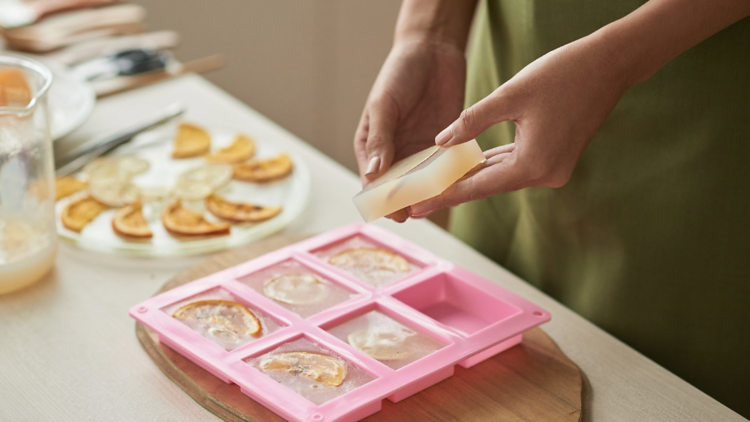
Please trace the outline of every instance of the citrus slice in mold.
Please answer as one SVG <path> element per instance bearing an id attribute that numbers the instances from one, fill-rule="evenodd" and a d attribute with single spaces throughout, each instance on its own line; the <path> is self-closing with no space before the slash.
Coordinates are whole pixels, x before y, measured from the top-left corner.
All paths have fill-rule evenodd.
<path id="1" fill-rule="evenodd" d="M 260 368 L 265 371 L 284 371 L 294 375 L 300 375 L 323 384 L 334 387 L 341 385 L 346 376 L 346 368 L 343 362 L 336 358 L 318 353 L 306 352 L 287 352 L 270 356 L 264 359 L 260 363 Z"/>
<path id="2" fill-rule="evenodd" d="M 410 272 L 410 267 L 408 261 L 396 253 L 384 249 L 370 248 L 356 248 L 340 252 L 330 257 L 328 261 L 334 266 L 355 271 L 359 273 L 366 274 L 379 271 L 398 272 Z"/>
<path id="3" fill-rule="evenodd" d="M 347 338 L 349 344 L 373 358 L 380 361 L 407 359 L 412 355 L 413 351 L 408 346 L 407 339 L 417 333 L 407 328 L 387 329 L 369 328 L 371 329 L 363 329 L 352 332 Z"/>
<path id="4" fill-rule="evenodd" d="M 228 234 L 231 226 L 227 223 L 214 223 L 206 220 L 202 214 L 192 210 L 183 207 L 180 201 L 174 201 L 163 209 L 161 219 L 164 226 L 168 231 L 174 234 L 186 236 L 219 235 Z"/>
<path id="5" fill-rule="evenodd" d="M 275 277 L 269 280 L 264 283 L 263 293 L 268 297 L 277 301 L 289 304 L 298 305 L 305 305 L 317 302 L 321 300 L 326 296 L 328 289 L 326 285 L 313 275 L 307 274 L 288 274 Z"/>
<path id="6" fill-rule="evenodd" d="M 231 202 L 224 199 L 217 195 L 213 194 L 208 197 L 205 202 L 208 210 L 217 217 L 235 222 L 259 222 L 267 220 L 276 216 L 281 213 L 283 208 L 280 206 L 262 206 L 250 203 L 241 203 Z"/>
<path id="7" fill-rule="evenodd" d="M 181 123 L 178 127 L 173 146 L 172 158 L 189 158 L 203 155 L 209 152 L 211 142 L 211 138 L 207 131 L 200 127 L 187 123 Z"/>
<path id="8" fill-rule="evenodd" d="M 140 238 L 151 238 L 153 235 L 143 214 L 142 205 L 139 201 L 135 203 L 125 206 L 117 211 L 112 221 L 113 230 L 119 235 L 127 237 Z"/>
<path id="9" fill-rule="evenodd" d="M 232 144 L 206 156 L 207 161 L 215 163 L 228 163 L 230 164 L 242 162 L 252 157 L 255 153 L 256 148 L 255 143 L 250 137 L 239 133 L 235 138 Z"/>
<path id="10" fill-rule="evenodd" d="M 282 153 L 273 158 L 264 160 L 254 160 L 234 165 L 234 178 L 239 180 L 263 183 L 280 179 L 290 175 L 293 169 L 293 164 L 287 153 Z"/>
<path id="11" fill-rule="evenodd" d="M 108 207 L 90 196 L 86 196 L 68 204 L 63 210 L 61 214 L 61 219 L 63 226 L 75 232 L 79 232 L 102 212 Z"/>
<path id="12" fill-rule="evenodd" d="M 173 313 L 173 317 L 184 322 L 191 327 L 205 330 L 206 334 L 225 342 L 236 342 L 242 336 L 256 336 L 262 329 L 261 323 L 255 315 L 241 304 L 233 301 L 217 299 L 201 300 L 184 305 Z"/>

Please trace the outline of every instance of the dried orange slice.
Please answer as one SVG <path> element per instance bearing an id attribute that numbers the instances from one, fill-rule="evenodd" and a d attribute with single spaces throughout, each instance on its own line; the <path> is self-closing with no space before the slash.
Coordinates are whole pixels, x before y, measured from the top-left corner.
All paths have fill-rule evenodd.
<path id="1" fill-rule="evenodd" d="M 257 182 L 263 183 L 283 178 L 289 175 L 293 169 L 293 164 L 290 158 L 286 153 L 281 153 L 277 157 L 265 160 L 253 160 L 243 163 L 235 164 L 234 169 L 234 177 L 239 180 Z"/>
<path id="2" fill-rule="evenodd" d="M 174 140 L 174 148 L 172 154 L 172 158 L 188 158 L 203 155 L 209 152 L 211 141 L 210 135 L 203 129 L 194 125 L 186 123 L 181 123 L 178 127 L 176 136 Z"/>
<path id="3" fill-rule="evenodd" d="M 238 163 L 246 160 L 250 158 L 254 155 L 256 148 L 254 140 L 246 135 L 238 134 L 235 138 L 232 144 L 214 153 L 209 154 L 205 157 L 207 161 L 215 163 Z"/>
<path id="4" fill-rule="evenodd" d="M 55 183 L 56 195 L 56 200 L 66 197 L 86 189 L 88 183 L 80 180 L 72 176 L 65 176 L 56 179 Z"/>
<path id="5" fill-rule="evenodd" d="M 328 290 L 327 286 L 316 277 L 310 274 L 288 274 L 275 277 L 265 282 L 263 291 L 266 296 L 280 302 L 296 305 L 305 305 L 322 300 L 327 294 Z"/>
<path id="6" fill-rule="evenodd" d="M 375 329 L 362 329 L 351 333 L 347 338 L 349 344 L 373 358 L 380 361 L 407 359 L 412 356 L 413 352 L 408 346 L 407 339 L 417 333 L 404 327 L 396 330 L 380 329 Z"/>
<path id="7" fill-rule="evenodd" d="M 284 207 L 278 206 L 261 206 L 249 203 L 237 203 L 228 201 L 214 194 L 205 199 L 207 209 L 217 217 L 235 222 L 259 222 L 267 220 L 276 216 L 281 213 Z"/>
<path id="8" fill-rule="evenodd" d="M 113 218 L 112 223 L 113 230 L 119 235 L 127 237 L 142 238 L 151 238 L 153 235 L 143 214 L 142 205 L 139 201 L 135 203 L 126 206 L 118 210 Z"/>
<path id="9" fill-rule="evenodd" d="M 367 273 L 377 271 L 402 272 L 410 272 L 410 267 L 408 261 L 399 255 L 388 250 L 372 248 L 356 248 L 343 251 L 329 258 L 329 263 L 338 267 L 353 270 L 358 272 Z"/>
<path id="10" fill-rule="evenodd" d="M 79 232 L 102 212 L 108 207 L 90 196 L 86 196 L 68 204 L 63 210 L 61 214 L 61 220 L 63 225 L 71 231 Z"/>
<path id="11" fill-rule="evenodd" d="M 22 108 L 27 106 L 31 101 L 33 97 L 31 88 L 24 73 L 18 69 L 10 68 L 0 69 L 0 107 L 15 107 Z"/>
<path id="12" fill-rule="evenodd" d="M 183 207 L 180 201 L 175 201 L 166 207 L 162 212 L 161 220 L 164 226 L 168 231 L 174 234 L 188 236 L 222 235 L 230 233 L 230 225 L 227 223 L 213 223 L 205 219 L 202 214 Z"/>
<path id="13" fill-rule="evenodd" d="M 255 336 L 260 332 L 262 327 L 260 322 L 254 314 L 242 305 L 233 301 L 216 299 L 194 301 L 181 307 L 174 312 L 173 317 L 200 331 L 204 331 L 209 337 L 213 337 L 223 342 L 237 342 L 241 336 Z"/>
<path id="14" fill-rule="evenodd" d="M 309 352 L 287 352 L 270 356 L 261 361 L 260 368 L 265 371 L 284 371 L 294 375 L 300 375 L 321 383 L 331 386 L 336 387 L 342 384 L 346 376 L 346 367 L 344 363 L 338 359 L 333 357 L 321 354 Z"/>

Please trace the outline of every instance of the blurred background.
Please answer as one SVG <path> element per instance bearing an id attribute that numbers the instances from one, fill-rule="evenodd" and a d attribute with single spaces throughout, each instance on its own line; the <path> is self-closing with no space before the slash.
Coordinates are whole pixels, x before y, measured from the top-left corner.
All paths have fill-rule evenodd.
<path id="1" fill-rule="evenodd" d="M 190 58 L 222 53 L 227 62 L 223 68 L 204 75 L 211 81 L 355 172 L 356 166 L 351 145 L 355 129 L 365 100 L 391 45 L 400 2 L 396 0 L 363 1 L 331 0 L 310 0 L 291 2 L 251 0 L 179 0 L 134 0 L 148 10 L 146 23 L 149 28 L 174 30 L 181 35 L 181 43 L 174 51 L 178 57 Z"/>

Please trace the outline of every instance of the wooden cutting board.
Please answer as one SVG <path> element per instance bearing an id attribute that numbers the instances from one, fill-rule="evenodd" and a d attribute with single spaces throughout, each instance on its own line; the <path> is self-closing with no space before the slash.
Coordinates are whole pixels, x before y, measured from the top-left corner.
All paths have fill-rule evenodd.
<path id="1" fill-rule="evenodd" d="M 446 380 L 398 403 L 383 400 L 381 411 L 369 417 L 365 421 L 420 421 L 545 421 L 574 422 L 583 420 L 584 387 L 582 371 L 557 346 L 543 330 L 537 328 L 526 333 L 522 343 L 469 369 L 456 366 L 454 375 Z M 280 417 L 240 392 L 239 386 L 225 383 L 169 348 L 159 343 L 157 335 L 140 324 L 136 324 L 136 335 L 147 353 L 164 373 L 198 403 L 225 421 L 284 421 Z M 179 274 L 162 287 L 159 293 L 248 260 L 300 240 L 278 235 L 250 245 L 214 255 L 198 265 Z"/>

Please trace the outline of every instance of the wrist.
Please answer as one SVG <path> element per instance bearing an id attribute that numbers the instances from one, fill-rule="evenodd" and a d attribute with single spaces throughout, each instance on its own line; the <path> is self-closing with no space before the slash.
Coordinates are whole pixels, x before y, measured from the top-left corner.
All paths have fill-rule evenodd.
<path id="1" fill-rule="evenodd" d="M 465 50 L 469 32 L 476 4 L 476 0 L 453 1 L 449 0 L 442 1 L 430 0 L 405 0 L 402 5 L 394 36 L 394 45 L 409 42 L 421 42 L 437 45 L 453 46 L 463 51 Z"/>

